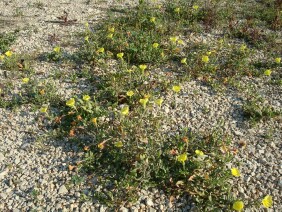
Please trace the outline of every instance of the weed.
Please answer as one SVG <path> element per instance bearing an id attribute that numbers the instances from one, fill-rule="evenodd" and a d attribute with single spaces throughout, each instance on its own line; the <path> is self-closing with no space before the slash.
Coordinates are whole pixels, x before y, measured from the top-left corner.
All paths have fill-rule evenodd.
<path id="1" fill-rule="evenodd" d="M 12 43 L 13 44 L 15 42 L 16 38 L 16 33 L 0 33 L 0 53 L 4 53 L 8 51 Z"/>
<path id="2" fill-rule="evenodd" d="M 256 99 L 251 99 L 247 100 L 245 104 L 243 105 L 243 109 L 245 117 L 249 119 L 247 120 L 250 120 L 251 124 L 254 125 L 262 120 L 263 121 L 269 120 L 271 118 L 281 115 L 281 111 L 276 110 L 272 107 L 268 105 L 263 105 L 263 99 L 259 98 L 254 98 Z"/>

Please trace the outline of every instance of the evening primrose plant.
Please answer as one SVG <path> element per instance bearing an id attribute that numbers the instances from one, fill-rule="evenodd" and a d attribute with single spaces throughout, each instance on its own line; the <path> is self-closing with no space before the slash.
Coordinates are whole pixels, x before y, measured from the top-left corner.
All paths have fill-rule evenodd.
<path id="1" fill-rule="evenodd" d="M 211 86 L 219 85 L 233 87 L 228 83 L 246 77 L 261 77 L 268 80 L 277 75 L 281 62 L 280 54 L 276 51 L 272 53 L 264 52 L 266 61 L 262 66 L 258 67 L 259 53 L 248 40 L 232 40 L 233 33 L 242 30 L 232 23 L 233 4 L 224 11 L 220 10 L 222 1 L 194 1 L 176 0 L 165 2 L 159 6 L 146 1 L 140 1 L 136 8 L 124 9 L 121 15 L 111 15 L 98 25 L 85 24 L 85 30 L 80 39 L 80 47 L 73 58 L 81 67 L 88 67 L 88 72 L 84 76 L 89 84 L 90 90 L 79 95 L 69 97 L 56 106 L 56 110 L 52 111 L 54 104 L 45 97 L 49 90 L 46 86 L 38 87 L 34 85 L 34 77 L 27 74 L 20 77 L 30 79 L 22 85 L 27 89 L 33 84 L 34 90 L 33 95 L 38 94 L 38 112 L 52 116 L 54 128 L 70 139 L 79 140 L 86 154 L 81 169 L 102 176 L 98 180 L 100 185 L 107 187 L 107 191 L 97 189 L 96 198 L 113 207 L 136 201 L 139 190 L 155 188 L 164 190 L 167 195 L 180 195 L 187 194 L 192 197 L 199 211 L 241 210 L 251 205 L 231 193 L 236 189 L 236 181 L 244 174 L 238 165 L 230 166 L 235 150 L 230 145 L 232 138 L 221 130 L 223 127 L 205 133 L 193 132 L 185 127 L 174 131 L 169 128 L 175 124 L 165 111 L 178 108 L 177 101 L 185 90 L 182 86 L 188 79 L 195 79 L 199 82 Z M 278 115 L 271 109 L 256 106 L 256 102 L 247 103 L 243 108 L 245 116 L 258 121 Z M 52 50 L 50 58 L 54 61 L 63 61 L 62 50 L 58 45 Z M 228 33 L 223 37 L 211 39 L 203 31 L 212 32 L 213 27 Z M 259 201 L 266 207 L 271 207 L 273 197 L 267 196 Z M 84 144 L 82 137 L 88 138 Z"/>

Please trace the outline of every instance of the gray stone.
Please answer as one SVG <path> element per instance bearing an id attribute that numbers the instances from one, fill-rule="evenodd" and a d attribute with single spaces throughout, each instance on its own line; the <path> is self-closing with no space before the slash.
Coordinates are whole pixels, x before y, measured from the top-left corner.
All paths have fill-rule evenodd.
<path id="1" fill-rule="evenodd" d="M 5 158 L 4 154 L 0 152 L 0 163 L 4 161 L 5 159 Z"/>
<path id="2" fill-rule="evenodd" d="M 68 191 L 66 187 L 64 186 L 66 185 L 63 185 L 59 188 L 58 193 L 59 194 L 64 194 L 68 193 Z"/>
<path id="3" fill-rule="evenodd" d="M 151 207 L 149 207 L 149 212 L 156 212 L 157 210 Z"/>
<path id="4" fill-rule="evenodd" d="M 153 206 L 154 204 L 152 200 L 153 199 L 147 198 L 146 197 L 145 204 L 148 206 Z"/>
<path id="5" fill-rule="evenodd" d="M 121 212 L 128 212 L 130 210 L 126 209 L 128 208 L 122 207 L 118 210 Z"/>

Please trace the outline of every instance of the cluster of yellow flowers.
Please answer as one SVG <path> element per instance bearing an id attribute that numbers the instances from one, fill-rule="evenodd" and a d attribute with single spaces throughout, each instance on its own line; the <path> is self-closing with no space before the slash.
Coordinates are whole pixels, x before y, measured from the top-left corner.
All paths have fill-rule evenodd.
<path id="1" fill-rule="evenodd" d="M 266 196 L 265 196 L 261 202 L 262 204 L 265 208 L 269 208 L 272 207 L 273 202 L 272 197 L 273 196 L 268 195 Z M 242 211 L 244 207 L 244 202 L 240 200 L 238 200 L 233 203 L 233 209 L 237 211 Z M 236 177 L 240 177 L 241 175 L 240 171 L 236 168 L 231 168 L 231 174 Z"/>
<path id="2" fill-rule="evenodd" d="M 6 57 L 10 57 L 14 54 L 13 53 L 12 51 L 8 51 L 4 53 L 5 54 L 0 55 L 0 61 L 4 60 L 5 59 L 5 55 Z"/>
<path id="3" fill-rule="evenodd" d="M 262 199 L 261 203 L 265 208 L 269 208 L 272 207 L 273 203 L 272 196 L 268 195 L 267 195 Z M 240 200 L 237 201 L 236 200 L 233 204 L 233 207 L 232 208 L 236 211 L 242 211 L 244 207 L 244 202 Z"/>

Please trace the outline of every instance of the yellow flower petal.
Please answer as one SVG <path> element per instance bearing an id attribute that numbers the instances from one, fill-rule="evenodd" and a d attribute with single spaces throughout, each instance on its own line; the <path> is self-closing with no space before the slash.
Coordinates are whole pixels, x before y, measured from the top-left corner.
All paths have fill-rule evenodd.
<path id="1" fill-rule="evenodd" d="M 174 9 L 174 12 L 179 13 L 180 12 L 180 8 L 178 7 Z"/>
<path id="2" fill-rule="evenodd" d="M 181 61 L 182 64 L 187 64 L 187 61 L 186 63 L 187 59 L 188 58 L 183 58 Z"/>
<path id="3" fill-rule="evenodd" d="M 172 90 L 177 93 L 180 92 L 181 88 L 179 85 L 176 85 L 172 87 Z"/>
<path id="4" fill-rule="evenodd" d="M 59 46 L 56 47 L 52 50 L 57 53 L 59 53 L 61 49 Z"/>
<path id="5" fill-rule="evenodd" d="M 162 98 L 158 98 L 160 99 L 155 100 L 155 102 L 158 106 L 162 107 L 161 106 L 163 102 L 163 99 Z"/>
<path id="6" fill-rule="evenodd" d="M 197 5 L 193 5 L 193 7 L 191 7 L 195 10 L 198 10 L 199 6 Z"/>
<path id="7" fill-rule="evenodd" d="M 29 78 L 23 78 L 22 81 L 24 83 L 28 83 L 29 82 Z"/>
<path id="8" fill-rule="evenodd" d="M 264 75 L 269 76 L 270 76 L 272 72 L 271 69 L 268 69 L 264 71 Z"/>
<path id="9" fill-rule="evenodd" d="M 108 32 L 113 33 L 115 32 L 115 28 L 113 27 L 109 27 L 108 30 Z"/>
<path id="10" fill-rule="evenodd" d="M 97 125 L 97 118 L 95 117 L 96 118 L 92 118 L 91 121 L 94 125 Z"/>
<path id="11" fill-rule="evenodd" d="M 13 53 L 12 51 L 8 51 L 6 53 L 5 51 L 5 55 L 8 57 L 11 57 Z"/>
<path id="12" fill-rule="evenodd" d="M 147 67 L 147 65 L 139 65 L 139 67 L 143 72 Z"/>
<path id="13" fill-rule="evenodd" d="M 177 43 L 176 42 L 178 39 L 178 37 L 176 36 L 172 37 L 170 37 L 170 41 L 173 43 Z"/>
<path id="14" fill-rule="evenodd" d="M 184 45 L 184 41 L 180 39 L 176 42 L 179 43 L 177 44 Z"/>
<path id="15" fill-rule="evenodd" d="M 153 43 L 153 48 L 158 48 L 159 44 L 157 43 Z"/>
<path id="16" fill-rule="evenodd" d="M 117 142 L 116 143 L 115 141 L 114 146 L 119 148 L 123 147 L 123 143 L 120 141 Z"/>
<path id="17" fill-rule="evenodd" d="M 206 55 L 205 54 L 202 58 L 202 60 L 204 63 L 208 63 L 209 61 L 209 57 Z"/>
<path id="18" fill-rule="evenodd" d="M 202 151 L 198 150 L 195 151 L 196 155 L 200 156 L 204 156 L 204 153 Z"/>
<path id="19" fill-rule="evenodd" d="M 239 170 L 236 168 L 232 168 L 231 171 L 232 175 L 236 177 L 240 177 L 240 175 L 241 175 Z"/>
<path id="20" fill-rule="evenodd" d="M 107 38 L 112 39 L 113 38 L 113 34 L 111 33 L 107 35 Z"/>
<path id="21" fill-rule="evenodd" d="M 117 56 L 118 58 L 122 59 L 124 55 L 124 53 L 118 53 Z"/>
<path id="22" fill-rule="evenodd" d="M 99 48 L 97 51 L 97 53 L 104 53 L 104 48 L 102 47 L 103 48 Z"/>
<path id="23" fill-rule="evenodd" d="M 233 209 L 237 211 L 241 211 L 244 207 L 244 205 L 243 201 L 235 201 L 233 204 Z"/>
<path id="24" fill-rule="evenodd" d="M 42 106 L 44 107 L 41 107 L 39 111 L 42 113 L 46 113 L 48 109 L 48 107 L 46 106 Z"/>
<path id="25" fill-rule="evenodd" d="M 178 162 L 184 163 L 187 159 L 187 154 L 185 153 L 182 154 L 177 156 L 176 159 Z"/>
<path id="26" fill-rule="evenodd" d="M 245 51 L 247 48 L 248 47 L 244 44 L 243 43 L 240 47 L 240 51 Z"/>
<path id="27" fill-rule="evenodd" d="M 267 195 L 267 197 L 266 195 L 262 201 L 262 205 L 266 208 L 268 208 L 272 207 L 273 202 L 272 197 L 273 196 Z"/>
<path id="28" fill-rule="evenodd" d="M 155 23 L 156 19 L 156 17 L 151 17 L 150 20 L 151 23 Z"/>
<path id="29" fill-rule="evenodd" d="M 66 105 L 70 107 L 74 107 L 75 103 L 75 99 L 73 98 L 69 99 L 66 103 Z"/>
<path id="30" fill-rule="evenodd" d="M 275 58 L 275 62 L 278 64 L 281 63 L 281 58 L 279 57 L 277 58 Z"/>
<path id="31" fill-rule="evenodd" d="M 83 99 L 84 101 L 88 101 L 92 98 L 88 95 L 83 95 Z"/>
<path id="32" fill-rule="evenodd" d="M 143 98 L 145 99 L 140 99 L 139 101 L 141 105 L 145 108 L 148 101 L 148 98 Z"/>
<path id="33" fill-rule="evenodd" d="M 130 97 L 134 95 L 134 92 L 131 90 L 126 93 L 128 97 L 129 96 Z"/>
<path id="34" fill-rule="evenodd" d="M 124 115 L 128 115 L 129 111 L 129 106 L 124 106 L 121 110 L 121 114 Z"/>

